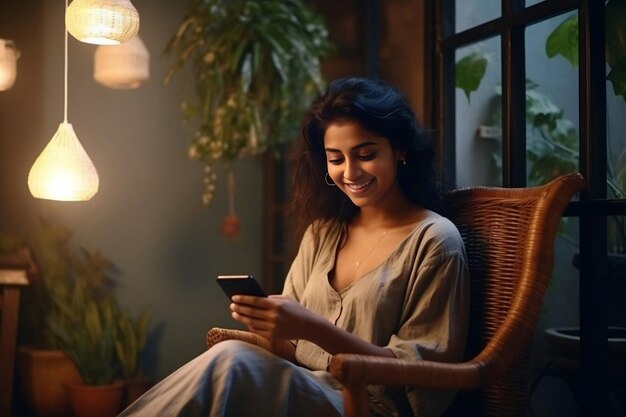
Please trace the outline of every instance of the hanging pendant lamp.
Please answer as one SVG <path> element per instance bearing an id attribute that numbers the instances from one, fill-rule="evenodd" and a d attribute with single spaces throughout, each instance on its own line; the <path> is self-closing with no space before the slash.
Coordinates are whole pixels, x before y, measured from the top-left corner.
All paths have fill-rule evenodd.
<path id="1" fill-rule="evenodd" d="M 17 73 L 17 60 L 21 54 L 13 41 L 9 40 L 0 39 L 0 91 L 8 90 L 14 85 Z"/>
<path id="2" fill-rule="evenodd" d="M 94 79 L 99 83 L 107 87 L 115 89 L 131 89 L 138 88 L 145 81 L 149 78 L 149 53 L 145 45 L 138 35 L 127 42 L 123 44 L 115 46 L 102 45 L 97 47 L 94 56 Z"/>
<path id="3" fill-rule="evenodd" d="M 64 79 L 64 120 L 59 126 L 55 134 L 31 167 L 28 177 L 28 186 L 31 193 L 35 198 L 65 201 L 83 201 L 91 199 L 98 192 L 99 178 L 95 166 L 85 151 L 78 139 L 71 124 L 67 120 L 68 40 L 67 30 L 65 30 Z"/>
<path id="4" fill-rule="evenodd" d="M 66 11 L 65 20 L 68 32 L 81 42 L 103 45 L 117 45 L 126 42 L 136 35 L 139 29 L 139 14 L 135 8 L 129 0 L 73 0 Z"/>

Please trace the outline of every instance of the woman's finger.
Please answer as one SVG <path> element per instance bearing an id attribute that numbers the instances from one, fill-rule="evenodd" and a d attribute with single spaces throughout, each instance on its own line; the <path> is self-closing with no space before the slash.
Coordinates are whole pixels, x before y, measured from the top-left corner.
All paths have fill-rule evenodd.
<path id="1" fill-rule="evenodd" d="M 231 315 L 235 320 L 242 323 L 246 325 L 250 328 L 254 329 L 254 331 L 258 333 L 261 331 L 266 331 L 272 327 L 267 321 L 251 318 L 252 317 L 242 315 L 236 312 L 232 312 Z"/>

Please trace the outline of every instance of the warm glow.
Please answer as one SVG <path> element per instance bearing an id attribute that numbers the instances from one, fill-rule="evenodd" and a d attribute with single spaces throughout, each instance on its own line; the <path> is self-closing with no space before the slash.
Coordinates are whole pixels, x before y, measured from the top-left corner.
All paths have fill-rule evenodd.
<path id="1" fill-rule="evenodd" d="M 82 42 L 92 44 L 111 46 L 120 45 L 120 42 L 115 40 L 110 39 L 103 37 L 87 37 L 79 39 Z"/>
<path id="2" fill-rule="evenodd" d="M 79 141 L 70 123 L 62 122 L 57 131 L 46 147 L 36 160 L 29 173 L 28 184 L 31 194 L 37 198 L 64 201 L 83 201 L 91 199 L 98 192 L 99 178 L 95 167 Z"/>
<path id="3" fill-rule="evenodd" d="M 115 45 L 126 42 L 138 33 L 139 27 L 139 15 L 137 11 L 129 0 L 75 0 L 67 7 L 65 18 L 67 28 L 69 33 L 81 42 L 104 45 Z"/>
<path id="4" fill-rule="evenodd" d="M 17 60 L 19 57 L 19 52 L 12 41 L 8 40 L 0 39 L 0 91 L 8 90 L 13 86 L 16 79 L 17 71 Z"/>

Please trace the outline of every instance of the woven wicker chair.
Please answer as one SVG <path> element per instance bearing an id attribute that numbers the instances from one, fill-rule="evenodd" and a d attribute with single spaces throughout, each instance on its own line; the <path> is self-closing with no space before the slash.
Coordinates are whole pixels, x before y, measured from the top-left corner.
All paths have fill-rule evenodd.
<path id="1" fill-rule="evenodd" d="M 544 186 L 520 189 L 476 187 L 453 191 L 447 195 L 448 217 L 455 222 L 463 237 L 468 255 L 471 283 L 470 332 L 466 354 L 467 360 L 461 363 L 443 363 L 427 361 L 411 361 L 352 354 L 337 354 L 332 359 L 330 368 L 333 375 L 344 384 L 344 400 L 347 417 L 360 417 L 369 415 L 366 385 L 409 385 L 427 389 L 461 390 L 447 416 L 525 416 L 529 401 L 530 356 L 530 344 L 541 310 L 545 291 L 552 272 L 554 241 L 561 215 L 572 196 L 583 188 L 584 182 L 580 174 L 563 175 Z M 281 343 L 271 343 L 267 340 L 245 332 L 213 328 L 206 337 L 209 346 L 221 340 L 235 338 L 263 345 L 270 350 L 293 359 L 293 351 Z"/>

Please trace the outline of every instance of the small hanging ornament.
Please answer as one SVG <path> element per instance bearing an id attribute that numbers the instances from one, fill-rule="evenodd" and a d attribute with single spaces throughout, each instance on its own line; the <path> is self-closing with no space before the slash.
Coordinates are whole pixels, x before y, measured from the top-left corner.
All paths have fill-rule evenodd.
<path id="1" fill-rule="evenodd" d="M 14 85 L 17 73 L 17 61 L 20 55 L 20 53 L 13 41 L 9 40 L 0 39 L 0 91 L 8 90 Z"/>
<path id="2" fill-rule="evenodd" d="M 99 83 L 107 87 L 115 89 L 134 89 L 149 78 L 149 53 L 144 43 L 138 35 L 137 35 L 124 44 L 112 46 L 106 45 L 97 46 L 94 57 L 94 79 Z"/>
<path id="3" fill-rule="evenodd" d="M 235 238 L 239 235 L 240 229 L 240 219 L 235 212 L 235 178 L 234 173 L 232 167 L 228 169 L 227 180 L 228 184 L 229 210 L 229 214 L 224 217 L 222 225 L 222 234 L 228 238 Z"/>

